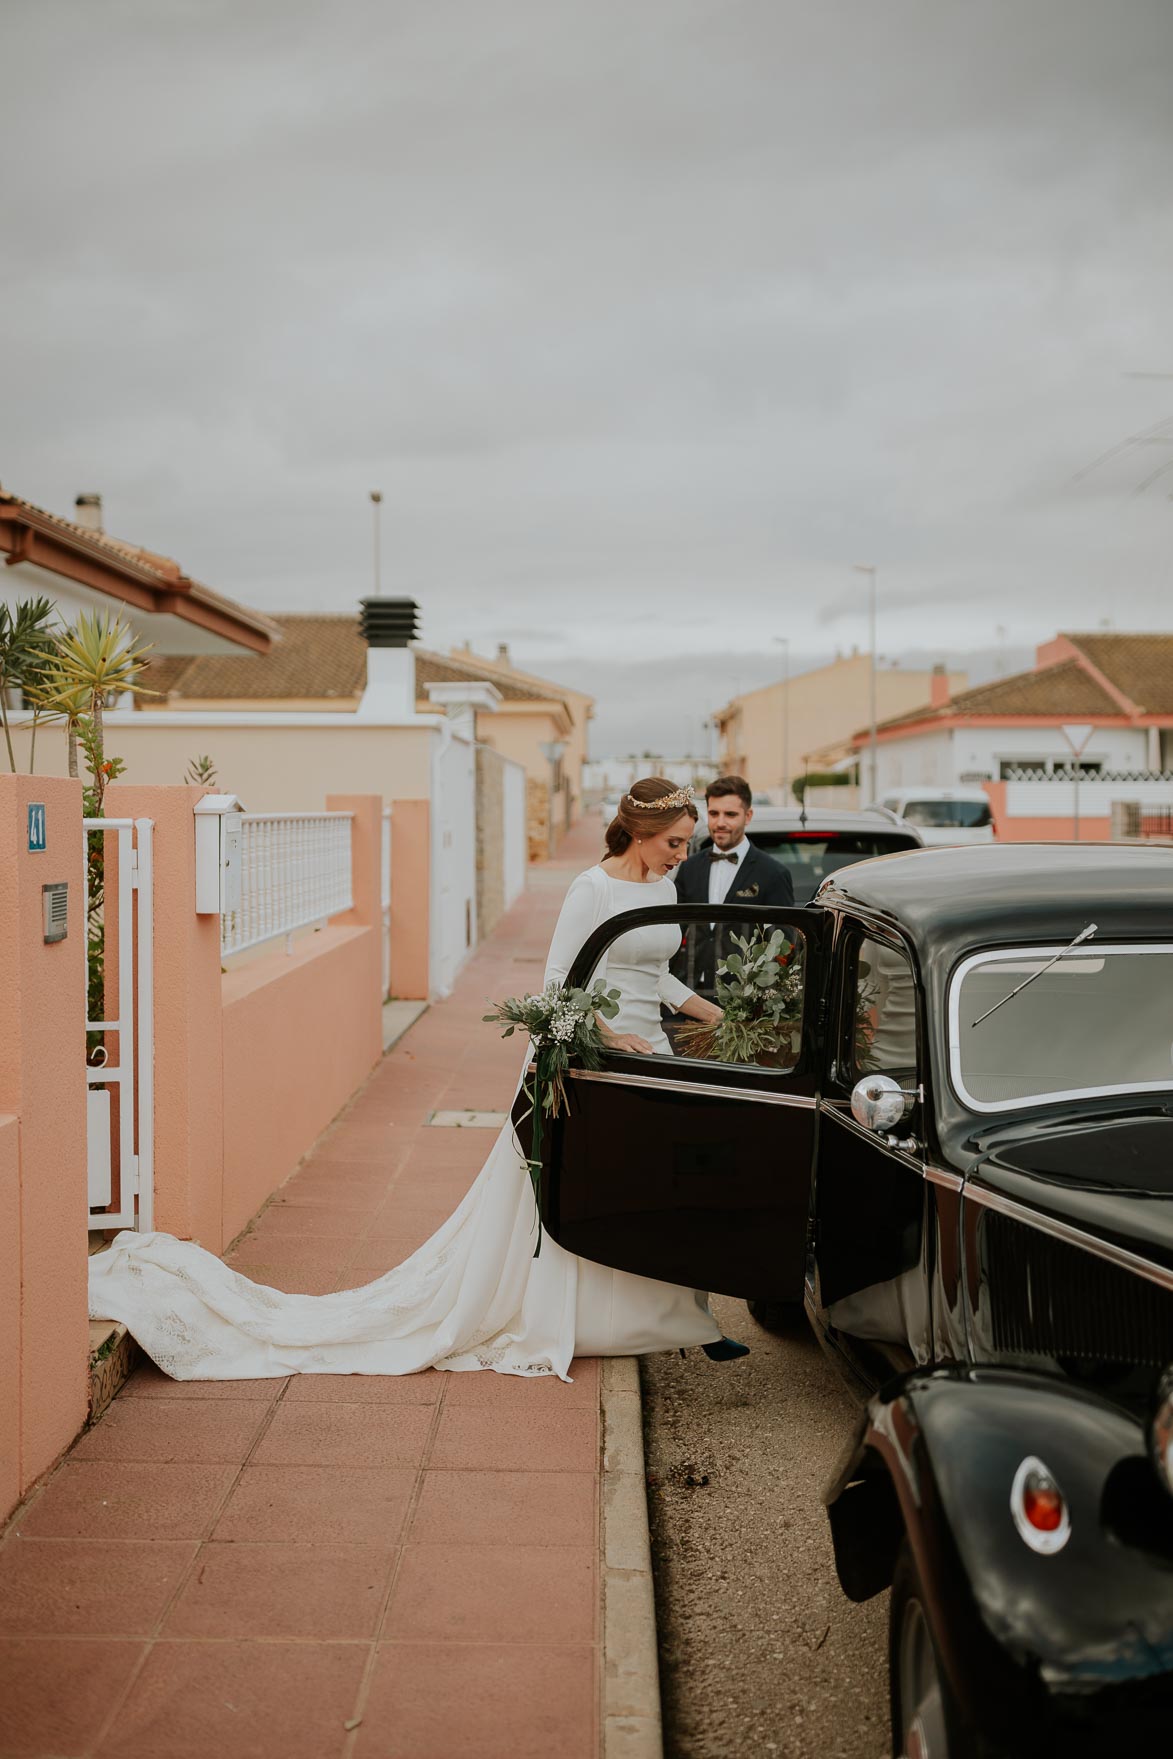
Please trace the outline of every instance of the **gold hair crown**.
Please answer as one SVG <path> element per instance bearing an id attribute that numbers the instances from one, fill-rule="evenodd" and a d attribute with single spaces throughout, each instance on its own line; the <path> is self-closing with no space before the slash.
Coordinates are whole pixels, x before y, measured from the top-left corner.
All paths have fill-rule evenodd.
<path id="1" fill-rule="evenodd" d="M 693 800 L 693 789 L 691 785 L 687 785 L 657 800 L 651 801 L 636 800 L 629 792 L 627 799 L 630 806 L 639 810 L 658 811 L 675 807 L 682 808 L 688 805 Z"/>

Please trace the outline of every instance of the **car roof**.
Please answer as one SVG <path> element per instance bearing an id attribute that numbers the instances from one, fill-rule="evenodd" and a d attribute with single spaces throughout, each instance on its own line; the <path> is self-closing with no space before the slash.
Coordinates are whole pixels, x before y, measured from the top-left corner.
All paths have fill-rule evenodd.
<path id="1" fill-rule="evenodd" d="M 881 811 L 812 809 L 802 815 L 801 809 L 764 806 L 756 809 L 746 832 L 751 842 L 756 832 L 786 830 L 826 831 L 830 832 L 893 833 L 898 829 L 901 835 L 907 834 L 905 826 L 896 827 L 890 814 Z"/>
<path id="2" fill-rule="evenodd" d="M 818 904 L 865 910 L 904 928 L 936 964 L 983 945 L 1071 939 L 1091 922 L 1097 923 L 1097 939 L 1173 938 L 1173 846 L 1150 845 L 996 843 L 924 849 L 855 863 L 826 880 L 817 893 Z"/>
<path id="3" fill-rule="evenodd" d="M 885 800 L 989 800 L 984 788 L 885 788 Z"/>

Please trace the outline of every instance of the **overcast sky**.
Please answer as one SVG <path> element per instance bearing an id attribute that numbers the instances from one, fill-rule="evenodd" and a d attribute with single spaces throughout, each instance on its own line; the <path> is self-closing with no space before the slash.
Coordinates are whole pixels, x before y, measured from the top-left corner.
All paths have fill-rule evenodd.
<path id="1" fill-rule="evenodd" d="M 79 491 L 101 491 L 109 530 L 168 553 L 213 587 L 263 609 L 348 610 L 372 587 L 370 489 L 383 490 L 383 591 L 417 597 L 428 643 L 509 641 L 518 661 L 600 694 L 595 752 L 701 743 L 700 721 L 733 691 L 775 675 L 786 634 L 794 670 L 868 639 L 862 561 L 879 565 L 882 652 L 1013 664 L 1058 626 L 1170 627 L 1173 544 L 1173 4 L 1160 0 L 562 0 L 11 0 L 5 11 L 0 482 L 61 513 Z"/>

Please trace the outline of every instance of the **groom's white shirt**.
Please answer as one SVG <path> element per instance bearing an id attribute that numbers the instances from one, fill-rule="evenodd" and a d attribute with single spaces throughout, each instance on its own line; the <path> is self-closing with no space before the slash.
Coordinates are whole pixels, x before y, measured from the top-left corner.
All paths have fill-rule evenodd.
<path id="1" fill-rule="evenodd" d="M 726 859 L 711 860 L 708 881 L 708 902 L 715 904 L 725 901 L 742 864 L 751 847 L 748 838 L 744 836 L 735 849 L 722 852 L 726 855 L 731 854 L 736 856 L 736 864 Z"/>

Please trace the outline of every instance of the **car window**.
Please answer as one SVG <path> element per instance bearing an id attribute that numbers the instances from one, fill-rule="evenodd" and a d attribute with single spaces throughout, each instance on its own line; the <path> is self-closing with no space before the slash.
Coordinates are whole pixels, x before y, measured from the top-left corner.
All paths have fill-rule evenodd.
<path id="1" fill-rule="evenodd" d="M 919 847 L 915 839 L 895 829 L 879 829 L 862 832 L 793 831 L 753 832 L 750 841 L 791 873 L 796 903 L 808 903 L 823 881 L 838 870 L 860 860 Z"/>
<path id="2" fill-rule="evenodd" d="M 1044 970 L 1059 948 L 1026 948 L 995 955 L 977 955 L 963 964 L 950 989 L 951 1071 L 955 1087 L 977 1110 L 998 1111 L 1041 1099 L 1125 1091 L 1173 1089 L 1173 947 L 1103 946 L 1077 949 Z"/>
<path id="3" fill-rule="evenodd" d="M 853 1081 L 869 1073 L 881 1072 L 903 1076 L 914 1073 L 917 1067 L 916 1000 L 914 977 L 909 958 L 889 942 L 868 936 L 859 939 L 855 960 L 852 994 L 853 1005 L 849 1028 L 850 1042 L 849 1064 Z"/>
<path id="4" fill-rule="evenodd" d="M 985 801 L 908 800 L 902 815 L 908 823 L 928 827 L 979 828 L 993 823 L 990 805 Z"/>
<path id="5" fill-rule="evenodd" d="M 806 940 L 800 928 L 746 918 L 719 920 L 651 923 L 621 933 L 600 957 L 594 973 L 619 993 L 619 1014 L 606 1025 L 611 1032 L 634 1036 L 650 1047 L 652 1056 L 731 1066 L 753 1066 L 783 1074 L 799 1063 L 805 998 Z M 720 1020 L 699 1020 L 687 1011 L 689 999 L 697 996 L 723 1010 Z"/>

